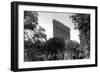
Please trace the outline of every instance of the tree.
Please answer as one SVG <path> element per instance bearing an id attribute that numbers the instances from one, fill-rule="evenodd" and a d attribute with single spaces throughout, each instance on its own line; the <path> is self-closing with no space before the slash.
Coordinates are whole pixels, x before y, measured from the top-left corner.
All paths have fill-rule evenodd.
<path id="1" fill-rule="evenodd" d="M 59 60 L 64 58 L 63 54 L 64 56 L 64 53 L 65 49 L 66 51 L 65 47 L 65 43 L 64 40 L 60 39 L 62 38 L 56 37 L 52 37 L 54 38 L 50 38 L 44 45 L 44 49 L 42 50 L 44 50 L 44 54 L 47 56 L 47 60 Z"/>
<path id="2" fill-rule="evenodd" d="M 40 26 L 39 27 L 38 20 L 38 13 L 34 11 L 25 11 L 24 16 L 24 30 L 26 38 L 29 38 L 26 40 L 30 39 L 36 42 L 37 40 L 38 42 L 38 40 L 42 42 L 44 40 L 42 39 L 47 40 L 46 38 L 46 34 L 44 33 L 45 31 L 45 29 Z"/>
<path id="3" fill-rule="evenodd" d="M 38 16 L 39 16 L 37 12 L 33 11 L 24 11 L 24 46 L 25 50 L 24 48 L 25 52 L 25 61 L 33 61 L 41 59 L 39 57 L 41 53 L 42 52 L 38 49 L 43 49 L 41 48 L 36 47 L 38 46 L 44 42 L 47 41 L 46 34 L 45 33 L 45 29 L 41 27 L 38 23 Z"/>
<path id="4" fill-rule="evenodd" d="M 38 25 L 38 13 L 34 11 L 25 11 L 24 14 L 24 29 L 29 29 L 33 30 L 37 27 L 35 26 Z"/>
<path id="5" fill-rule="evenodd" d="M 83 44 L 87 45 L 87 47 L 83 47 L 84 49 L 89 50 L 88 53 L 90 50 L 90 14 L 75 14 L 70 17 L 71 19 L 72 17 L 72 20 L 75 25 L 75 29 L 78 29 L 80 33 L 79 36 L 81 41 L 85 41 L 81 43 L 85 43 Z M 88 55 L 89 57 L 89 54 Z"/>
<path id="6" fill-rule="evenodd" d="M 67 54 L 70 54 L 69 58 L 70 56 L 70 59 L 76 59 L 80 58 L 80 54 L 84 53 L 83 52 L 81 48 L 79 43 L 75 41 L 71 40 L 69 40 L 65 42 L 66 44 L 66 48 Z M 67 55 L 67 57 L 68 57 L 68 56 Z M 82 56 L 81 55 L 81 57 L 82 57 Z"/>

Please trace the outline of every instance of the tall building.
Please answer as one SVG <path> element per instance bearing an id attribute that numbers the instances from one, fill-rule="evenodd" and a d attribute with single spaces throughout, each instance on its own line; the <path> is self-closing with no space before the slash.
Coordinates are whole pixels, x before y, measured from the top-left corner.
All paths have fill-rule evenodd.
<path id="1" fill-rule="evenodd" d="M 84 34 L 81 34 L 80 40 L 80 44 L 83 49 L 85 49 L 89 47 L 87 43 L 87 42 L 86 38 Z"/>
<path id="2" fill-rule="evenodd" d="M 55 37 L 59 37 L 64 39 L 65 40 L 70 40 L 70 28 L 66 26 L 62 23 L 55 19 L 53 19 L 53 36 Z"/>

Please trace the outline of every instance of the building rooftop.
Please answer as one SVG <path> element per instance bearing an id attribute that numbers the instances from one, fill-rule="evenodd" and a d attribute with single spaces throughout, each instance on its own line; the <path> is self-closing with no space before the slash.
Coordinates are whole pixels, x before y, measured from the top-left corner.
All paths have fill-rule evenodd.
<path id="1" fill-rule="evenodd" d="M 53 19 L 53 23 L 58 23 L 57 26 L 61 28 L 60 26 L 62 26 L 63 27 L 63 29 L 69 30 L 70 31 L 70 28 L 59 21 L 55 19 Z M 60 26 L 59 25 L 60 25 Z"/>

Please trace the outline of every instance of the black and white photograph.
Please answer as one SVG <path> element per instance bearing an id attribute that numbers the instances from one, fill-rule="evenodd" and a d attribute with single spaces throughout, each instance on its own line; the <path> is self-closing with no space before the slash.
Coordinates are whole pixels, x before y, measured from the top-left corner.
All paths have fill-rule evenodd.
<path id="1" fill-rule="evenodd" d="M 88 67 L 92 67 L 97 66 L 97 7 L 95 6 L 89 6 L 71 5 L 57 4 L 41 3 L 21 2 L 12 2 L 12 7 L 11 12 L 12 16 L 11 30 L 12 32 L 11 37 L 12 35 L 11 42 L 12 40 L 11 56 L 11 70 L 14 71 L 21 71 L 40 70 L 54 69 L 73 68 Z"/>
<path id="2" fill-rule="evenodd" d="M 52 12 L 48 12 L 30 11 L 24 11 L 24 60 L 25 62 L 36 61 L 43 61 L 60 60 L 67 60 L 84 59 L 89 59 L 90 57 L 90 49 L 91 51 L 90 42 L 90 14 L 71 13 L 66 13 Z"/>

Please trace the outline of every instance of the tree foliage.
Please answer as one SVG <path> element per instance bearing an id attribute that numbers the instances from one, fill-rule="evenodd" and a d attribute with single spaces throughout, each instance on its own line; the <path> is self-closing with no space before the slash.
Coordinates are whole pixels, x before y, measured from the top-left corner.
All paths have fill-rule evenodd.
<path id="1" fill-rule="evenodd" d="M 75 25 L 75 29 L 78 29 L 80 33 L 79 35 L 80 39 L 81 40 L 87 41 L 82 43 L 85 43 L 87 46 L 87 48 L 83 48 L 87 51 L 88 50 L 90 50 L 90 14 L 75 14 L 71 16 L 72 20 Z M 89 52 L 90 51 L 88 51 L 88 52 Z M 88 55 L 89 57 L 89 54 Z"/>
<path id="2" fill-rule="evenodd" d="M 66 49 L 67 53 L 71 54 L 70 55 L 70 58 L 75 59 L 73 58 L 77 59 L 83 56 L 79 55 L 83 53 L 83 52 L 81 48 L 79 43 L 75 41 L 71 40 L 68 41 L 66 41 Z"/>
<path id="3" fill-rule="evenodd" d="M 44 49 L 45 51 L 44 52 L 46 55 L 49 61 L 50 60 L 57 60 L 65 58 L 63 56 L 65 49 L 66 51 L 65 47 L 65 43 L 63 39 L 62 41 L 62 39 L 58 37 L 53 37 L 55 38 L 50 38 L 44 45 Z"/>
<path id="4" fill-rule="evenodd" d="M 45 29 L 41 27 L 38 23 L 38 16 L 39 16 L 37 12 L 33 11 L 24 11 L 24 41 L 25 55 L 25 61 L 30 61 L 35 60 L 33 61 L 41 59 L 38 57 L 41 55 L 41 51 L 38 50 L 42 48 L 40 48 L 36 47 L 39 46 L 39 45 L 47 40 L 45 32 Z"/>
<path id="5" fill-rule="evenodd" d="M 90 43 L 90 14 L 75 14 L 71 16 L 72 20 L 75 25 L 75 29 L 78 29 L 80 32 L 80 39 L 84 34 L 85 39 L 86 38 L 88 46 Z"/>
<path id="6" fill-rule="evenodd" d="M 43 42 L 41 41 L 46 40 L 46 34 L 44 33 L 45 31 L 45 29 L 41 27 L 38 23 L 38 13 L 34 11 L 25 11 L 24 16 L 24 27 L 25 37 L 32 40 L 36 42 L 36 41 L 40 41 Z"/>

